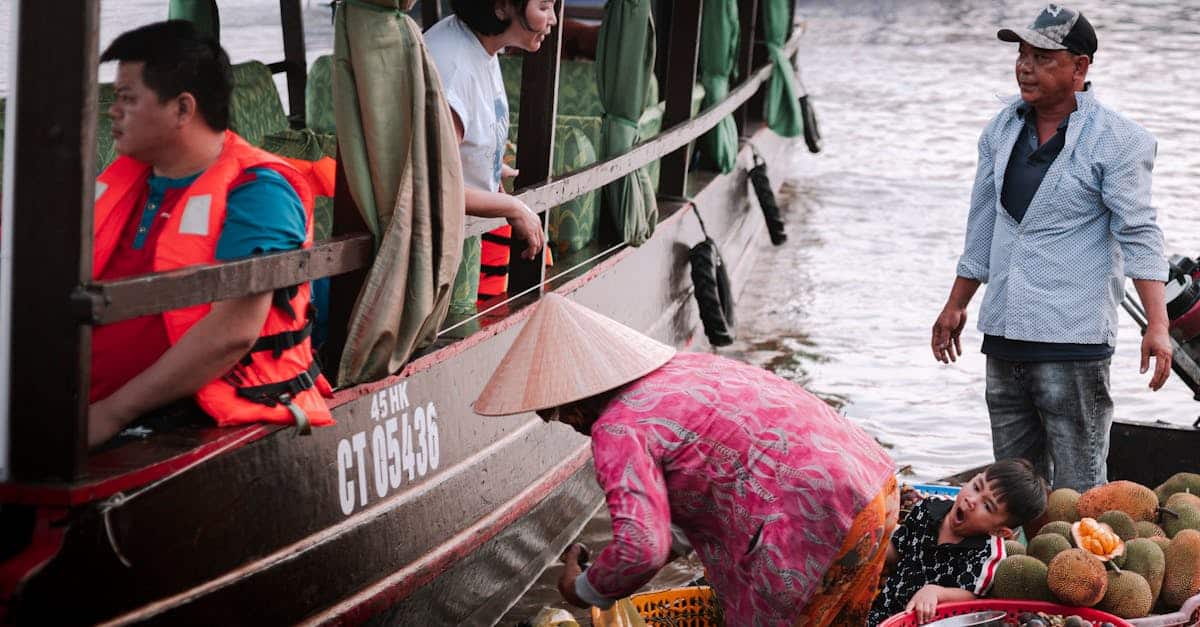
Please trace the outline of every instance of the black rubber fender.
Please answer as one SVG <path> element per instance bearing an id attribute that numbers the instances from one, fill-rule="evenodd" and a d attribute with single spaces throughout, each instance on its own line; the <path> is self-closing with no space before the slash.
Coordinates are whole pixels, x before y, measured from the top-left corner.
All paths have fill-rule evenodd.
<path id="1" fill-rule="evenodd" d="M 815 154 L 821 152 L 821 137 L 815 111 L 807 94 L 799 98 L 805 142 L 810 152 Z"/>
<path id="2" fill-rule="evenodd" d="M 727 346 L 735 340 L 735 314 L 731 282 L 716 244 L 711 238 L 707 238 L 689 250 L 689 259 L 694 290 L 706 337 L 712 346 Z"/>

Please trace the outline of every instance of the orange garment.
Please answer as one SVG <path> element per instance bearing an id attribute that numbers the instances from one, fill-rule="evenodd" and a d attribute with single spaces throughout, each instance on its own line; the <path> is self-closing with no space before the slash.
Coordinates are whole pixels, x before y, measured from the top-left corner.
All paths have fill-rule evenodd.
<path id="1" fill-rule="evenodd" d="M 287 157 L 279 157 L 295 168 L 308 184 L 314 196 L 323 197 L 333 197 L 335 192 L 336 160 L 327 155 L 316 161 Z"/>
<path id="2" fill-rule="evenodd" d="M 258 422 L 320 426 L 334 423 L 322 396 L 332 396 L 331 388 L 320 372 L 311 349 L 310 285 L 306 282 L 287 290 L 278 291 L 254 349 L 225 375 L 202 387 L 194 396 L 199 406 L 221 426 Z M 225 218 L 227 196 L 235 181 L 247 168 L 264 167 L 277 171 L 296 190 L 306 210 L 307 231 L 304 248 L 313 245 L 313 196 L 308 185 L 298 172 L 282 160 L 251 145 L 231 131 L 226 131 L 222 154 L 186 190 L 177 210 L 165 217 L 167 221 L 153 246 L 153 271 L 162 272 L 195 265 L 216 262 L 215 252 Z M 98 177 L 94 216 L 93 279 L 103 276 L 150 174 L 151 165 L 121 155 Z M 161 313 L 169 341 L 173 346 L 197 322 L 208 314 L 212 305 L 204 304 Z"/>
<path id="3" fill-rule="evenodd" d="M 856 516 L 834 562 L 824 575 L 821 587 L 804 608 L 795 626 L 820 627 L 831 625 L 864 625 L 878 591 L 881 573 L 885 562 L 889 540 L 897 525 L 899 506 L 899 493 L 896 479 L 891 477 L 880 492 Z"/>
<path id="4" fill-rule="evenodd" d="M 505 225 L 483 234 L 481 238 L 480 271 L 480 278 L 478 290 L 478 301 L 481 306 L 486 299 L 507 294 L 508 278 L 511 255 L 511 225 Z M 543 252 L 544 265 L 553 267 L 553 258 L 548 245 Z"/>

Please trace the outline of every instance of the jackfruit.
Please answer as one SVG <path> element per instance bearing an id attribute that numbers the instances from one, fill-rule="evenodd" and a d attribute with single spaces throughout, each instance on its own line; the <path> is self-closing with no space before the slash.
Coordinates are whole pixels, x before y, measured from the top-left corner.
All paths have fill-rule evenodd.
<path id="1" fill-rule="evenodd" d="M 1173 494 L 1180 492 L 1189 492 L 1195 494 L 1200 494 L 1200 474 L 1183 472 L 1174 475 L 1161 484 L 1154 490 L 1159 500 L 1159 504 L 1165 506 L 1168 498 Z"/>
<path id="2" fill-rule="evenodd" d="M 1070 542 L 1072 541 L 1072 532 L 1071 523 L 1063 521 L 1054 521 L 1042 526 L 1037 535 L 1039 536 L 1051 533 L 1060 535 Z"/>
<path id="3" fill-rule="evenodd" d="M 1126 541 L 1138 537 L 1134 520 L 1125 512 L 1118 510 L 1111 510 L 1100 515 L 1096 520 L 1103 523 L 1107 524 L 1111 529 L 1121 540 Z"/>
<path id="4" fill-rule="evenodd" d="M 1161 591 L 1161 598 L 1163 605 L 1172 610 L 1177 609 L 1190 597 L 1200 593 L 1200 531 L 1186 528 L 1173 537 L 1165 555 L 1165 573 Z"/>
<path id="5" fill-rule="evenodd" d="M 1138 521 L 1134 524 L 1139 538 L 1161 537 L 1166 537 L 1166 535 L 1162 528 L 1152 522 L 1146 521 Z"/>
<path id="6" fill-rule="evenodd" d="M 1055 598 L 1047 585 L 1047 566 L 1038 560 L 1027 555 L 1018 555 L 1005 558 L 997 566 L 990 595 L 1002 599 L 1021 599 L 1054 602 Z"/>
<path id="7" fill-rule="evenodd" d="M 1092 488 L 1082 494 L 1077 503 L 1077 510 L 1080 517 L 1098 518 L 1107 511 L 1116 510 L 1123 511 L 1135 520 L 1155 521 L 1159 503 L 1158 498 L 1154 491 L 1139 484 L 1128 481 L 1117 481 Z"/>
<path id="8" fill-rule="evenodd" d="M 1106 592 L 1108 580 L 1104 563 L 1084 549 L 1071 549 L 1061 552 L 1052 559 L 1047 569 L 1047 583 L 1049 588 L 1058 599 L 1068 605 L 1087 607 L 1093 606 L 1101 600 Z"/>
<path id="9" fill-rule="evenodd" d="M 1136 572 L 1146 580 L 1150 588 L 1152 604 L 1157 603 L 1161 589 L 1165 572 L 1165 555 L 1161 547 L 1151 539 L 1139 538 L 1127 543 L 1124 561 L 1121 567 L 1128 571 Z"/>
<path id="10" fill-rule="evenodd" d="M 1126 570 L 1124 571 L 1107 573 L 1107 589 L 1101 601 L 1096 605 L 1097 609 L 1110 613 L 1122 618 L 1141 618 L 1149 615 L 1152 605 L 1152 595 L 1150 587 L 1145 579 L 1140 574 Z"/>
<path id="11" fill-rule="evenodd" d="M 1164 556 L 1166 551 L 1170 544 L 1170 539 L 1164 536 L 1155 536 L 1155 537 L 1148 538 L 1157 545 L 1164 551 Z"/>
<path id="12" fill-rule="evenodd" d="M 1173 538 L 1184 529 L 1200 530 L 1200 510 L 1185 503 L 1165 511 L 1162 516 L 1162 526 L 1168 537 Z"/>
<path id="13" fill-rule="evenodd" d="M 1025 555 L 1027 551 L 1025 546 L 1018 541 L 1012 540 L 1006 540 L 1004 543 L 1006 555 L 1010 556 L 1015 555 Z"/>
<path id="14" fill-rule="evenodd" d="M 1050 493 L 1047 499 L 1046 517 L 1050 521 L 1063 521 L 1071 523 L 1076 522 L 1080 519 L 1076 506 L 1081 493 L 1069 488 L 1060 488 Z"/>
<path id="15" fill-rule="evenodd" d="M 1027 549 L 1026 553 L 1047 565 L 1058 553 L 1071 548 L 1071 543 L 1064 537 L 1056 533 L 1045 533 L 1037 536 L 1031 540 Z"/>
<path id="16" fill-rule="evenodd" d="M 1183 504 L 1187 504 L 1195 508 L 1200 509 L 1200 495 L 1184 492 L 1179 492 L 1169 496 L 1164 507 L 1167 509 L 1173 509 Z"/>

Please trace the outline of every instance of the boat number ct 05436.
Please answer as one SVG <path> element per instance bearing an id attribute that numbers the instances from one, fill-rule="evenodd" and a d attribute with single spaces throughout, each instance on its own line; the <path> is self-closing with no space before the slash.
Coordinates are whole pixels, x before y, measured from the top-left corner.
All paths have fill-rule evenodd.
<path id="1" fill-rule="evenodd" d="M 371 491 L 377 499 L 384 499 L 390 491 L 398 489 L 405 481 L 414 481 L 437 469 L 440 461 L 440 441 L 436 407 L 431 401 L 423 406 L 411 407 L 407 393 L 407 382 L 403 382 L 372 395 L 371 416 L 376 423 L 374 427 L 340 440 L 337 449 L 338 488 L 341 508 L 345 516 L 368 504 Z"/>

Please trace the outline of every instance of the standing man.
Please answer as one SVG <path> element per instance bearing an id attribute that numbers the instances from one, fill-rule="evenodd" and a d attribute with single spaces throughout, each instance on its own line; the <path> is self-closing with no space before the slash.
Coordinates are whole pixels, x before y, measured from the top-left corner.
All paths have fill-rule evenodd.
<path id="1" fill-rule="evenodd" d="M 1161 233 L 1151 201 L 1151 175 L 1157 142 L 1144 128 L 1099 103 L 1085 78 L 1097 48 L 1097 34 L 1083 14 L 1051 3 L 1028 28 L 1002 29 L 997 38 L 1019 45 L 1015 69 L 1020 95 L 994 117 L 980 136 L 978 169 L 971 200 L 964 249 L 949 298 L 933 327 L 931 345 L 935 358 L 947 364 L 962 354 L 960 334 L 967 320 L 966 307 L 981 283 L 990 283 L 981 306 L 979 328 L 985 334 L 982 351 L 987 357 L 987 396 L 995 458 L 1029 458 L 1054 486 L 1081 490 L 1105 482 L 1112 404 L 1109 392 L 1109 367 L 1118 328 L 1117 306 L 1123 295 L 1124 276 L 1132 279 L 1150 321 L 1141 346 L 1141 372 L 1146 373 L 1151 355 L 1156 361 L 1149 388 L 1158 390 L 1168 376 L 1171 354 L 1163 292 L 1168 273 Z"/>

